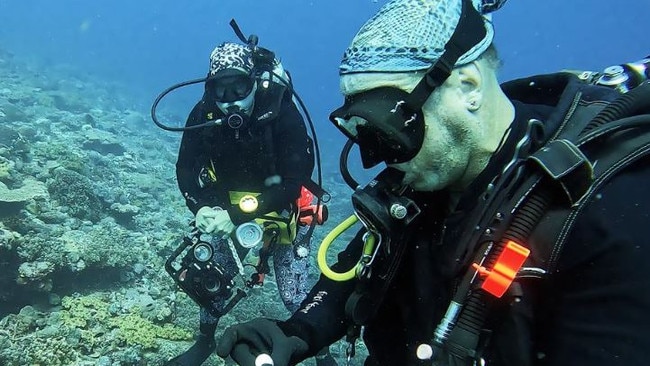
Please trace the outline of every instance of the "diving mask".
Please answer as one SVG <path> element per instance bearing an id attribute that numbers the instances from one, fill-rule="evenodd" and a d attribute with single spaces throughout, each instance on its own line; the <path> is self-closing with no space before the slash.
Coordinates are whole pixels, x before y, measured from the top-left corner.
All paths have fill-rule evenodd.
<path id="1" fill-rule="evenodd" d="M 222 70 L 213 76 L 209 77 L 205 84 L 205 99 L 207 103 L 214 103 L 225 115 L 224 120 L 228 126 L 234 129 L 239 129 L 245 126 L 252 111 L 254 105 L 255 93 L 257 89 L 257 83 L 250 75 L 238 69 L 233 68 Z"/>
<path id="2" fill-rule="evenodd" d="M 230 103 L 242 100 L 249 96 L 254 87 L 255 81 L 249 74 L 236 68 L 231 68 L 220 71 L 206 80 L 205 87 L 209 100 L 219 103 Z"/>
<path id="3" fill-rule="evenodd" d="M 359 145 L 362 162 L 365 168 L 370 168 L 383 161 L 388 164 L 403 163 L 413 158 L 419 151 L 423 143 L 425 126 L 422 107 L 433 91 L 446 81 L 459 59 L 467 52 L 484 40 L 487 34 L 483 16 L 479 13 L 470 0 L 462 0 L 461 16 L 450 38 L 445 45 L 443 53 L 424 73 L 422 78 L 410 93 L 394 87 L 382 87 L 347 96 L 343 106 L 331 113 L 330 119 L 346 136 Z M 504 1 L 486 1 L 486 6 L 493 10 L 499 7 Z M 414 70 L 403 70 L 408 73 Z"/>
<path id="4" fill-rule="evenodd" d="M 400 89 L 389 87 L 382 87 L 346 97 L 344 105 L 330 114 L 330 119 L 338 129 L 359 146 L 361 158 L 364 168 L 370 168 L 383 161 L 390 164 L 406 162 L 414 157 L 422 146 L 424 135 L 424 121 L 420 107 L 412 108 L 408 102 L 410 95 L 406 92 Z"/>

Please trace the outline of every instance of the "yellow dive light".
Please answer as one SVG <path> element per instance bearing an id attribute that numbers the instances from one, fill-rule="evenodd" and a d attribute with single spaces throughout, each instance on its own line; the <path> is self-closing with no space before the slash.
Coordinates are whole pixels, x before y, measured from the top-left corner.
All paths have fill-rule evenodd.
<path id="1" fill-rule="evenodd" d="M 369 232 L 364 238 L 363 254 L 357 265 L 346 272 L 341 273 L 333 271 L 327 264 L 327 251 L 334 240 L 358 221 L 358 219 L 355 215 L 351 215 L 330 232 L 324 239 L 318 250 L 317 259 L 318 266 L 323 274 L 332 280 L 341 282 L 349 280 L 355 277 L 356 274 L 362 271 L 372 258 L 375 245 L 375 236 Z"/>
<path id="2" fill-rule="evenodd" d="M 238 204 L 240 210 L 245 213 L 251 213 L 256 211 L 258 207 L 259 204 L 257 198 L 252 195 L 248 194 L 241 197 Z"/>

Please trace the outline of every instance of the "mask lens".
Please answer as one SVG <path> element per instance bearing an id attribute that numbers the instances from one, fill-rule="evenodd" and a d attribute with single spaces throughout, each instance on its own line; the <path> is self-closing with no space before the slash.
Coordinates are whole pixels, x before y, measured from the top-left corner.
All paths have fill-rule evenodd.
<path id="1" fill-rule="evenodd" d="M 233 88 L 233 93 L 241 99 L 242 99 L 247 96 L 250 91 L 252 88 L 252 84 L 250 85 L 247 83 L 236 83 Z"/>
<path id="2" fill-rule="evenodd" d="M 239 75 L 233 76 L 222 77 L 211 81 L 207 88 L 212 88 L 215 101 L 221 103 L 229 103 L 241 100 L 245 98 L 249 95 L 253 88 L 254 83 L 252 79 L 246 75 Z"/>
<path id="3" fill-rule="evenodd" d="M 383 161 L 390 164 L 408 161 L 420 150 L 424 135 L 424 123 L 421 111 L 414 111 L 408 108 L 405 102 L 409 96 L 405 91 L 396 88 L 384 87 L 353 95 L 347 97 L 343 106 L 331 113 L 330 119 L 338 129 L 359 146 L 364 167 L 369 169 Z"/>
<path id="4" fill-rule="evenodd" d="M 368 121 L 362 117 L 356 116 L 352 116 L 348 118 L 338 117 L 333 117 L 333 121 L 341 132 L 342 132 L 349 138 L 356 142 L 358 141 L 359 129 L 364 127 L 368 125 Z"/>

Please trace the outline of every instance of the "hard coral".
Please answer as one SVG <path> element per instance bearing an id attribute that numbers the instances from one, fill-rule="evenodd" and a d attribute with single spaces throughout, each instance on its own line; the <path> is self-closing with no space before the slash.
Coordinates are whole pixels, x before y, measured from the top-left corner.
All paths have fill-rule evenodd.
<path id="1" fill-rule="evenodd" d="M 123 339 L 129 345 L 139 345 L 148 349 L 154 349 L 158 347 L 158 339 L 177 340 L 186 340 L 191 339 L 191 334 L 185 330 L 179 328 L 168 324 L 162 326 L 154 324 L 140 315 L 139 311 L 110 319 L 109 324 L 114 327 L 120 329 L 119 337 Z"/>
<path id="2" fill-rule="evenodd" d="M 0 157 L 0 180 L 3 180 L 9 178 L 13 169 L 15 164 L 11 161 L 1 156 Z"/>
<path id="3" fill-rule="evenodd" d="M 101 209 L 103 206 L 101 201 L 94 192 L 92 182 L 85 176 L 73 171 L 65 169 L 57 169 L 47 183 L 50 195 L 62 205 L 67 207 L 72 216 L 83 220 L 97 221 L 102 217 Z"/>
<path id="4" fill-rule="evenodd" d="M 142 317 L 140 309 L 135 307 L 126 313 L 111 314 L 108 299 L 98 294 L 88 296 L 74 297 L 64 297 L 62 301 L 62 312 L 61 317 L 65 326 L 85 330 L 101 328 L 104 332 L 94 332 L 100 336 L 110 334 L 109 329 L 117 330 L 117 338 L 123 341 L 130 346 L 139 346 L 146 349 L 156 349 L 158 345 L 158 339 L 175 340 L 188 340 L 192 337 L 190 332 L 169 324 L 157 325 Z"/>
<path id="5" fill-rule="evenodd" d="M 25 202 L 31 199 L 36 198 L 47 197 L 47 191 L 43 183 L 32 179 L 28 179 L 23 182 L 23 187 L 15 189 L 10 189 L 4 184 L 0 182 L 0 204 L 5 203 L 12 203 Z"/>
<path id="6" fill-rule="evenodd" d="M 24 181 L 23 186 L 16 189 L 9 189 L 4 183 L 0 182 L 0 216 L 9 216 L 15 213 L 26 204 L 25 203 L 32 199 L 37 198 L 47 197 L 47 191 L 43 183 L 30 179 Z"/>

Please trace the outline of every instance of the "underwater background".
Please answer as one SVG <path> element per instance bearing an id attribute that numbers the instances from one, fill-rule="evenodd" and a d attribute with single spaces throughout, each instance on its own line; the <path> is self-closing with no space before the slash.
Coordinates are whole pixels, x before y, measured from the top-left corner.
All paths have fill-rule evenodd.
<path id="1" fill-rule="evenodd" d="M 188 348 L 198 325 L 198 307 L 178 289 L 163 268 L 165 261 L 186 233 L 192 217 L 176 187 L 174 167 L 181 134 L 158 129 L 150 119 L 151 104 L 160 92 L 175 83 L 205 76 L 210 52 L 220 42 L 238 40 L 228 24 L 234 17 L 245 34 L 258 34 L 261 45 L 274 51 L 292 75 L 294 86 L 309 110 L 319 141 L 324 188 L 332 194 L 329 222 L 315 230 L 316 245 L 337 224 L 352 213 L 349 197 L 352 191 L 339 176 L 338 159 L 344 140 L 326 117 L 343 102 L 338 89 L 338 62 L 357 30 L 385 1 L 372 0 L 326 0 L 316 1 L 258 0 L 129 1 L 125 0 L 0 0 L 0 365 L 158 365 Z M 494 15 L 497 47 L 504 62 L 500 80 L 570 69 L 600 71 L 609 66 L 636 61 L 650 54 L 647 19 L 650 1 L 558 0 L 533 1 L 511 0 Z M 280 301 L 272 276 L 268 276 L 263 288 L 255 289 L 220 321 L 218 333 L 232 323 L 260 316 L 278 318 L 289 316 Z M 161 103 L 159 114 L 165 123 L 180 126 L 202 92 L 200 84 L 172 94 Z M 354 175 L 363 184 L 376 172 L 363 172 L 357 162 L 352 162 Z M 331 348 L 343 365 L 344 343 Z M 213 355 L 205 365 L 223 365 L 224 361 Z M 339 250 L 352 235 L 346 233 L 337 244 Z M 357 356 L 351 364 L 362 365 L 362 356 Z"/>

